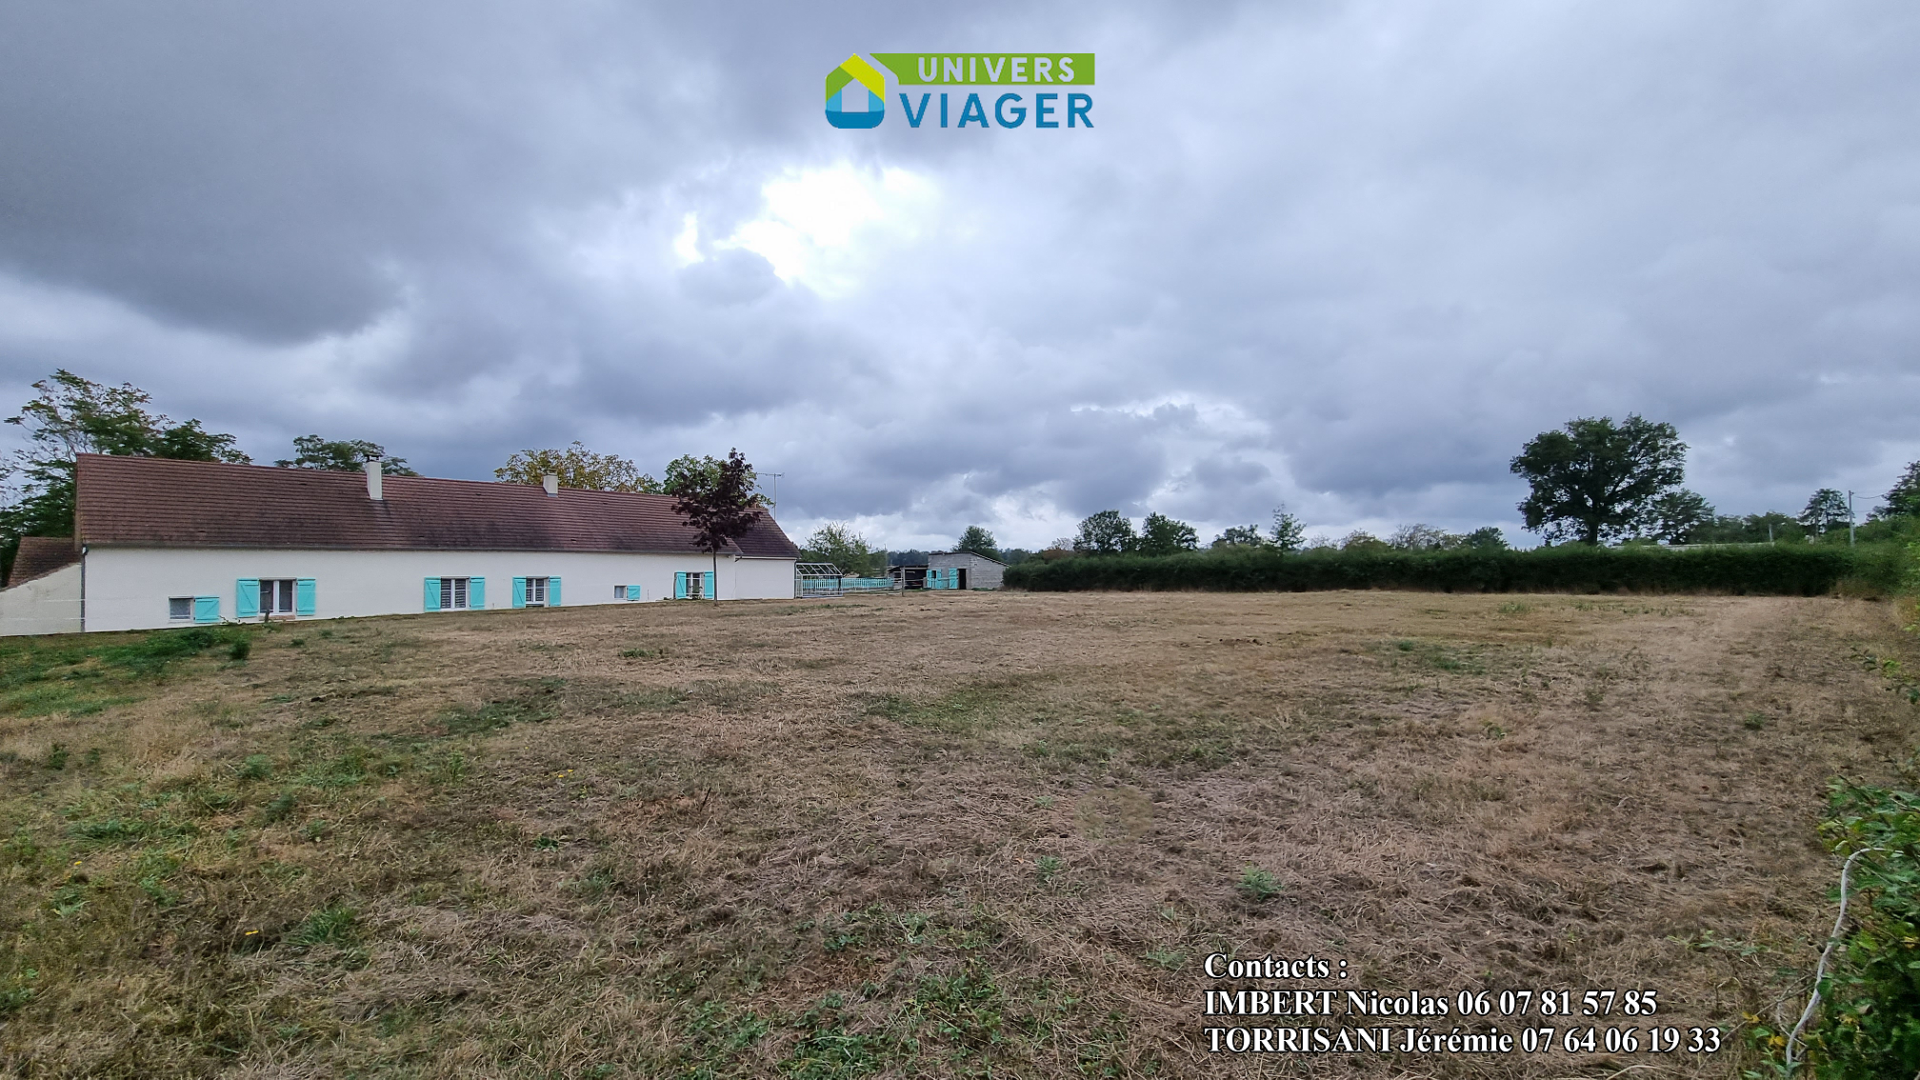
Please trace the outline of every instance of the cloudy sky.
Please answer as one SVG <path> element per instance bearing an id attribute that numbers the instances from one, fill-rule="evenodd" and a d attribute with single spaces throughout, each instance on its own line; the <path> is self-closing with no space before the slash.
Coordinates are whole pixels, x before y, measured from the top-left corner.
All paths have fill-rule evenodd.
<path id="1" fill-rule="evenodd" d="M 15 406 L 55 367 L 147 388 L 162 411 L 235 433 L 259 461 L 288 454 L 294 434 L 377 440 L 429 474 L 486 479 L 513 449 L 579 440 L 657 471 L 673 455 L 739 449 L 777 480 L 782 522 L 797 536 L 836 518 L 893 547 L 942 545 L 976 522 L 1009 544 L 1042 545 L 1094 510 L 1165 511 L 1213 532 L 1288 504 L 1319 533 L 1420 521 L 1458 529 L 1516 522 L 1522 487 L 1505 467 L 1524 439 L 1575 416 L 1637 412 L 1675 423 L 1692 447 L 1688 482 L 1726 513 L 1798 508 L 1819 485 L 1883 493 L 1920 444 L 1920 6 L 1886 3 L 1535 2 L 993 5 L 540 2 L 20 2 L 0 6 L 0 404 Z M 849 54 L 885 51 L 1096 51 L 1093 130 L 911 129 L 890 87 L 887 122 L 868 132 L 832 129 L 822 115 L 824 77 Z"/>

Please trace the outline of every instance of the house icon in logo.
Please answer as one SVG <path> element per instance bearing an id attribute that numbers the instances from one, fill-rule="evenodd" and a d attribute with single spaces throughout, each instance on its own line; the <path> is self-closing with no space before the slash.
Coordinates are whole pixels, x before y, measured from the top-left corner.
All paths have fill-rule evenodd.
<path id="1" fill-rule="evenodd" d="M 827 75 L 825 83 L 825 111 L 829 123 L 836 128 L 874 128 L 884 120 L 885 78 L 870 65 L 857 56 L 851 56 Z"/>

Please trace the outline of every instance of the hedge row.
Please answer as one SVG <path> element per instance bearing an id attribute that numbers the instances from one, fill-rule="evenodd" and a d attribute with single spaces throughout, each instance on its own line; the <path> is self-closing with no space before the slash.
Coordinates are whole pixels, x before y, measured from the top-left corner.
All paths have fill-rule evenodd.
<path id="1" fill-rule="evenodd" d="M 1410 552 L 1404 551 L 1202 551 L 1162 557 L 1134 556 L 1075 557 L 1049 563 L 1031 560 L 1007 569 L 1005 585 L 1037 591 L 1118 590 L 1304 591 L 1348 589 L 1398 589 L 1455 592 L 1611 592 L 1823 595 L 1856 570 L 1856 551 L 1837 546 L 1763 545 L 1673 551 L 1649 547 L 1603 548 L 1572 545 L 1528 550 Z"/>

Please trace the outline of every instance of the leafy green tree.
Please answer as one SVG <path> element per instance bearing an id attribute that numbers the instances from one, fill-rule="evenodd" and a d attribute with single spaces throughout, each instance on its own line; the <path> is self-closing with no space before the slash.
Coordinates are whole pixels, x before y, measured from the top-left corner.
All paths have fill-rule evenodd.
<path id="1" fill-rule="evenodd" d="M 383 474 L 398 476 L 418 476 L 417 472 L 408 467 L 405 458 L 389 456 L 379 444 L 364 440 L 326 440 L 317 435 L 304 435 L 292 439 L 296 454 L 294 458 L 277 460 L 274 465 L 281 467 L 336 471 L 360 471 L 369 460 L 381 460 Z"/>
<path id="2" fill-rule="evenodd" d="M 1082 520 L 1072 541 L 1073 550 L 1078 553 L 1105 555 L 1125 553 L 1136 549 L 1138 540 L 1131 522 L 1116 510 L 1102 510 Z"/>
<path id="3" fill-rule="evenodd" d="M 1305 543 L 1305 533 L 1303 523 L 1282 504 L 1273 510 L 1272 525 L 1269 540 L 1271 546 L 1282 552 L 1293 552 L 1301 549 Z"/>
<path id="4" fill-rule="evenodd" d="M 992 533 L 983 527 L 971 524 L 964 531 L 953 549 L 957 552 L 971 552 L 999 560 L 1000 555 L 995 538 Z"/>
<path id="5" fill-rule="evenodd" d="M 1231 526 L 1224 530 L 1210 545 L 1214 548 L 1232 548 L 1236 547 L 1257 548 L 1266 546 L 1267 542 L 1262 536 L 1257 523 L 1244 526 Z"/>
<path id="6" fill-rule="evenodd" d="M 237 448 L 235 436 L 205 431 L 197 419 L 176 423 L 164 415 L 148 411 L 151 395 L 131 385 L 108 386 L 61 369 L 32 385 L 37 395 L 5 422 L 27 429 L 30 446 L 14 452 L 11 461 L 0 467 L 0 482 L 20 477 L 20 499 L 0 509 L 0 576 L 10 570 L 21 536 L 73 536 L 75 503 L 74 471 L 77 454 L 88 453 L 244 463 L 251 460 Z"/>
<path id="7" fill-rule="evenodd" d="M 1457 543 L 1449 545 L 1468 550 L 1487 551 L 1507 550 L 1509 546 L 1501 529 L 1493 526 L 1486 526 L 1456 537 Z"/>
<path id="8" fill-rule="evenodd" d="M 758 496 L 753 492 L 752 469 L 736 448 L 732 449 L 715 477 L 710 482 L 685 488 L 679 493 L 674 506 L 675 511 L 687 517 L 689 526 L 695 529 L 697 546 L 709 553 L 713 562 L 715 586 L 714 601 L 718 601 L 717 555 L 735 540 L 750 531 L 763 513 Z"/>
<path id="9" fill-rule="evenodd" d="M 1836 526 L 1846 524 L 1850 516 L 1847 497 L 1842 491 L 1830 488 L 1823 488 L 1816 491 L 1810 498 L 1798 521 L 1808 531 L 1818 534 L 1824 534 Z"/>
<path id="10" fill-rule="evenodd" d="M 816 529 L 803 547 L 802 557 L 803 561 L 831 563 L 844 573 L 855 576 L 866 576 L 875 573 L 876 553 L 864 538 L 848 523 L 828 522 Z M 919 562 L 924 563 L 924 554 Z"/>
<path id="11" fill-rule="evenodd" d="M 561 487 L 584 490 L 679 494 L 679 491 L 668 491 L 650 475 L 641 473 L 631 461 L 614 455 L 591 452 L 576 440 L 565 449 L 531 449 L 513 453 L 504 466 L 495 470 L 497 481 L 539 485 L 547 474 L 557 475 Z M 719 480 L 720 462 L 710 474 L 702 474 L 700 491 L 708 489 Z"/>
<path id="12" fill-rule="evenodd" d="M 1376 552 L 1393 550 L 1391 545 L 1364 530 L 1355 530 L 1342 539 L 1338 545 L 1341 551 L 1372 551 Z"/>
<path id="13" fill-rule="evenodd" d="M 725 463 L 710 456 L 697 456 L 689 454 L 675 459 L 668 464 L 660 488 L 664 493 L 678 495 L 684 490 L 694 489 L 714 483 Z M 775 505 L 757 486 L 757 473 L 749 466 L 746 480 L 760 506 L 769 509 Z"/>
<path id="14" fill-rule="evenodd" d="M 1906 516 L 1920 516 L 1920 460 L 1909 464 L 1901 477 L 1885 495 L 1886 503 L 1873 511 L 1873 518 L 1888 518 Z"/>
<path id="15" fill-rule="evenodd" d="M 1511 471 L 1527 480 L 1532 490 L 1520 505 L 1526 528 L 1551 540 L 1570 539 L 1590 544 L 1635 535 L 1656 522 L 1655 501 L 1682 483 L 1686 449 L 1672 425 L 1631 415 L 1617 426 L 1610 417 L 1574 419 L 1561 430 L 1543 432 L 1528 442 L 1510 464 Z"/>
<path id="16" fill-rule="evenodd" d="M 1681 544 L 1694 543 L 1715 520 L 1715 509 L 1699 494 L 1683 488 L 1663 494 L 1655 499 L 1647 531 L 1655 538 L 1669 544 Z"/>
<path id="17" fill-rule="evenodd" d="M 1145 520 L 1135 548 L 1141 554 L 1162 556 L 1195 549 L 1198 545 L 1197 534 L 1191 525 L 1157 513 L 1149 513 Z"/>

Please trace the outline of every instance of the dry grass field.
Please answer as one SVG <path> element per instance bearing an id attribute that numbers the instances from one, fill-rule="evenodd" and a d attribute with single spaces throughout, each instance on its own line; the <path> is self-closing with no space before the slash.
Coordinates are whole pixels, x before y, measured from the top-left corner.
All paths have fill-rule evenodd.
<path id="1" fill-rule="evenodd" d="M 1829 922 L 1836 865 L 1814 835 L 1832 776 L 1889 779 L 1914 752 L 1920 722 L 1854 655 L 1904 649 L 1892 605 L 1824 599 L 1454 596 L 1404 593 L 1031 595 L 1005 593 L 461 614 L 291 625 L 168 661 L 130 637 L 0 643 L 0 1067 L 22 1076 L 1354 1076 L 1733 1076 L 1753 1063 L 1741 1018 L 1789 1013 Z M 1203 991 L 1249 987 L 1395 991 L 1657 989 L 1661 1024 L 1727 1029 L 1718 1055 L 1209 1054 L 1208 1025 L 1292 1022 L 1202 1016 Z M 1344 960 L 1346 982 L 1220 982 L 1202 970 L 1209 953 Z"/>

